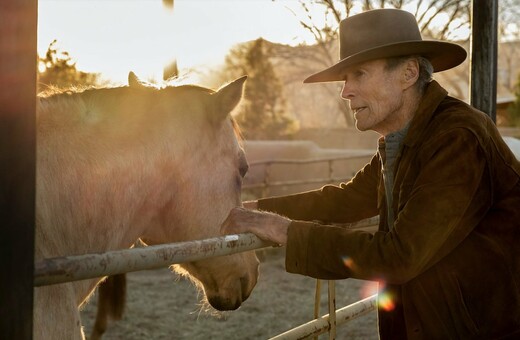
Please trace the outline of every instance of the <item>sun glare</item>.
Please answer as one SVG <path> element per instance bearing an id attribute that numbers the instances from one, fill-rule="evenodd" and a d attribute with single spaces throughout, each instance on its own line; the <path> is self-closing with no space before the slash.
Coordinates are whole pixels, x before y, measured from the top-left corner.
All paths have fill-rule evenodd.
<path id="1" fill-rule="evenodd" d="M 101 72 L 102 76 L 116 82 L 126 82 L 127 73 L 131 70 L 144 79 L 161 79 L 164 66 L 176 59 L 180 69 L 188 69 L 194 67 L 209 67 L 222 63 L 226 54 L 233 45 L 260 37 L 276 42 L 290 43 L 302 35 L 299 23 L 281 2 L 274 2 L 262 0 L 243 1 L 239 0 L 223 0 L 219 1 L 203 0 L 175 0 L 173 7 L 164 5 L 161 0 L 146 0 L 124 1 L 115 0 L 99 1 L 76 0 L 72 1 L 48 0 L 39 0 L 38 53 L 43 56 L 52 40 L 56 39 L 63 50 L 67 51 L 76 62 L 78 69 L 89 72 Z"/>
<path id="2" fill-rule="evenodd" d="M 124 84 L 129 71 L 133 71 L 143 79 L 161 80 L 163 67 L 176 60 L 181 71 L 196 68 L 203 72 L 222 63 L 226 54 L 233 45 L 262 37 L 272 42 L 293 45 L 313 42 L 313 38 L 309 31 L 301 27 L 299 20 L 306 16 L 298 1 L 240 0 L 174 0 L 134 0 L 130 1 L 114 0 L 39 0 L 38 20 L 38 52 L 42 56 L 55 38 L 63 50 L 69 52 L 81 71 L 101 73 L 103 78 Z M 453 22 L 449 38 L 455 40 L 465 38 L 470 34 L 466 26 L 459 27 L 458 23 Z M 324 20 L 323 7 L 308 4 L 314 20 Z M 433 21 L 440 27 L 449 19 L 441 13 Z M 352 13 L 361 12 L 360 2 L 356 2 Z M 403 8 L 414 12 L 415 7 Z"/>
<path id="3" fill-rule="evenodd" d="M 127 2 L 117 1 L 107 1 L 103 2 L 93 1 L 40 1 L 39 10 L 39 33 L 38 50 L 40 54 L 44 53 L 50 41 L 56 38 L 62 49 L 68 51 L 77 62 L 77 68 L 91 72 L 102 72 L 103 76 L 114 80 L 119 79 L 125 79 L 130 70 L 149 78 L 161 72 L 163 64 L 173 55 L 171 38 L 163 32 L 171 30 L 173 25 L 171 20 L 166 20 L 173 15 L 164 9 L 160 1 L 131 1 Z M 93 22 L 87 22 L 81 18 L 88 18 Z"/>

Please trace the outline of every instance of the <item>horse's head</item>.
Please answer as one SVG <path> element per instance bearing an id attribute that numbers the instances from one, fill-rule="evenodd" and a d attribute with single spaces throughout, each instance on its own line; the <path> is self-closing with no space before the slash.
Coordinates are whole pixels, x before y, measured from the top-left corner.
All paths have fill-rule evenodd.
<path id="1" fill-rule="evenodd" d="M 233 207 L 241 205 L 241 184 L 248 167 L 244 152 L 238 141 L 236 127 L 230 115 L 239 102 L 243 91 L 245 76 L 216 91 L 193 86 L 182 86 L 175 88 L 166 88 L 155 92 L 156 98 L 151 102 L 158 111 L 162 112 L 163 143 L 168 144 L 167 151 L 160 169 L 162 181 L 161 207 L 154 218 L 152 223 L 141 237 L 146 243 L 153 244 L 192 240 L 219 236 L 219 227 Z M 238 308 L 250 294 L 257 281 L 258 273 L 258 261 L 253 251 L 184 264 L 180 266 L 201 283 L 209 303 L 218 310 L 230 310 Z M 130 84 L 138 87 L 143 86 L 130 76 Z"/>

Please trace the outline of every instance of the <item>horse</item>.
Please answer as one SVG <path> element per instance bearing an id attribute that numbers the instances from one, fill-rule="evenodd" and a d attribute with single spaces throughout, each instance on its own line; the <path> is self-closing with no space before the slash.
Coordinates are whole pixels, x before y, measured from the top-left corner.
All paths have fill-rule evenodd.
<path id="1" fill-rule="evenodd" d="M 100 340 L 107 329 L 111 321 L 117 321 L 122 319 L 126 303 L 126 291 L 127 287 L 126 282 L 126 274 L 124 273 L 109 276 L 97 286 L 97 308 L 95 320 L 88 340 Z"/>
<path id="2" fill-rule="evenodd" d="M 242 77 L 216 90 L 192 85 L 152 87 L 143 83 L 131 71 L 128 86 L 66 91 L 37 98 L 37 152 L 35 261 L 49 258 L 129 248 L 138 240 L 150 245 L 200 239 L 219 236 L 219 227 L 232 207 L 241 205 L 241 184 L 248 167 L 237 128 L 231 115 L 241 98 L 246 77 Z M 259 262 L 253 250 L 174 266 L 174 270 L 182 272 L 200 286 L 209 304 L 217 310 L 235 310 L 248 298 L 257 282 Z M 79 310 L 103 278 L 98 278 L 39 287 L 34 290 L 33 339 L 84 339 Z"/>

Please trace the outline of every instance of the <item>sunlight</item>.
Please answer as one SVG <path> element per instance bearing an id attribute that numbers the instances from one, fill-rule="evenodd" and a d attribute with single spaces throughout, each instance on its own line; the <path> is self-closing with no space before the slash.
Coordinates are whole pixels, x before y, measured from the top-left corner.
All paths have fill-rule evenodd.
<path id="1" fill-rule="evenodd" d="M 42 56 L 55 38 L 63 50 L 68 51 L 77 64 L 78 70 L 102 73 L 103 78 L 111 80 L 116 83 L 125 83 L 129 71 L 134 71 L 145 80 L 161 80 L 163 67 L 176 59 L 180 70 L 196 68 L 202 72 L 222 63 L 230 48 L 236 44 L 262 37 L 272 42 L 291 45 L 314 42 L 312 35 L 298 23 L 305 15 L 298 1 L 242 0 L 183 0 L 167 1 L 155 0 L 135 0 L 131 1 L 111 0 L 100 1 L 78 0 L 40 0 L 38 18 L 38 52 Z M 450 39 L 459 40 L 467 38 L 471 34 L 467 25 L 460 27 L 456 19 L 451 25 Z M 313 19 L 320 24 L 325 22 L 323 7 L 309 4 Z M 450 19 L 441 12 L 433 21 L 438 28 Z M 361 2 L 356 2 L 351 14 L 362 12 Z M 413 13 L 417 4 L 410 2 L 403 8 Z M 509 28 L 509 32 L 518 32 L 518 26 Z M 423 2 L 420 12 L 428 9 Z M 426 17 L 433 14 L 431 8 Z"/>
<path id="2" fill-rule="evenodd" d="M 162 66 L 173 53 L 166 35 L 160 32 L 171 30 L 172 26 L 171 20 L 166 20 L 172 14 L 164 10 L 160 1 L 133 1 L 129 2 L 111 1 L 104 2 L 74 1 L 69 2 L 59 1 L 40 1 L 39 12 L 39 31 L 38 50 L 40 54 L 44 54 L 51 39 L 57 39 L 60 47 L 68 52 L 77 62 L 77 68 L 91 72 L 102 72 L 103 76 L 111 79 L 124 80 L 129 71 L 133 70 L 144 78 L 149 78 L 162 73 Z M 94 23 L 80 18 L 96 18 Z"/>
<path id="3" fill-rule="evenodd" d="M 101 72 L 104 77 L 116 82 L 125 83 L 128 73 L 131 69 L 142 78 L 149 80 L 161 80 L 163 66 L 176 59 L 181 69 L 203 66 L 207 67 L 222 63 L 227 52 L 235 44 L 255 39 L 261 36 L 271 41 L 283 43 L 301 42 L 303 36 L 299 23 L 281 2 L 258 0 L 247 1 L 231 0 L 214 1 L 206 0 L 191 1 L 185 0 L 176 0 L 173 8 L 164 7 L 162 0 L 150 0 L 120 1 L 115 0 L 101 1 L 73 0 L 75 1 L 39 0 L 38 53 L 43 55 L 52 40 L 57 39 L 62 49 L 68 51 L 77 64 L 78 69 L 89 72 Z"/>

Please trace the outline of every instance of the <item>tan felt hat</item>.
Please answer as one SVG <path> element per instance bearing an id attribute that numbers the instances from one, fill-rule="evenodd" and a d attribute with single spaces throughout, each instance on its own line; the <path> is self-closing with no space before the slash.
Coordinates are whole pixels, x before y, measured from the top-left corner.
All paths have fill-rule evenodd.
<path id="1" fill-rule="evenodd" d="M 420 55 L 428 59 L 433 66 L 435 72 L 446 70 L 461 64 L 465 59 L 467 54 L 463 47 L 453 43 L 431 40 L 423 40 L 415 17 L 407 11 L 395 9 L 378 9 L 364 12 L 347 18 L 341 21 L 339 31 L 340 53 L 340 60 L 332 66 L 305 79 L 304 83 L 343 81 L 343 71 L 349 66 L 370 60 L 411 55 Z"/>

